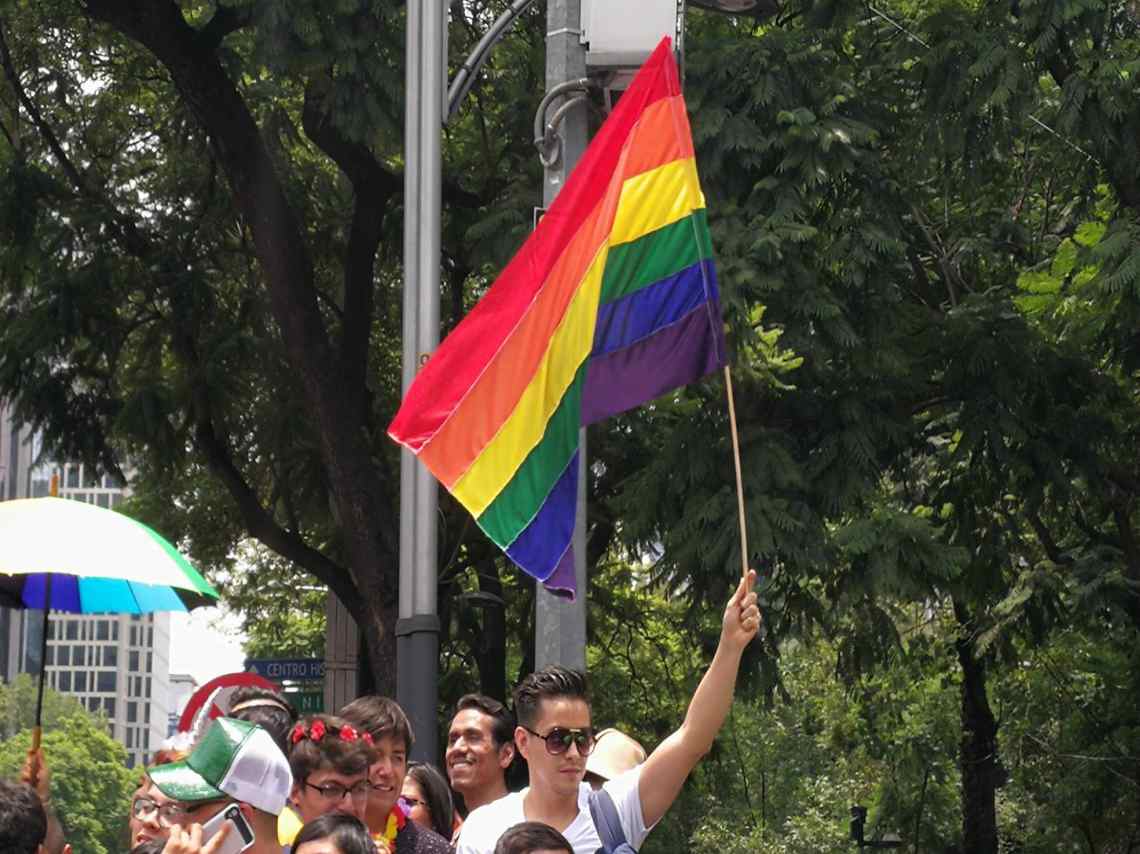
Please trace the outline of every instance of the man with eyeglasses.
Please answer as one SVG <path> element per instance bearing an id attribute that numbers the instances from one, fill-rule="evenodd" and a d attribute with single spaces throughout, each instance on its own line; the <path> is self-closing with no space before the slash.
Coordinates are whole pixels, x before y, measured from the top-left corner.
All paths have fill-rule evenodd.
<path id="1" fill-rule="evenodd" d="M 237 804 L 254 835 L 254 841 L 245 854 L 280 854 L 281 848 L 276 839 L 277 816 L 284 808 L 292 787 L 292 775 L 287 761 L 268 732 L 253 724 L 235 719 L 219 718 L 213 722 L 196 748 L 181 761 L 152 767 L 148 775 L 154 789 L 170 800 L 161 802 L 144 794 L 135 798 L 132 807 L 132 815 L 153 815 L 168 834 L 180 833 L 185 826 L 191 834 L 200 833 L 193 828 L 204 824 L 231 804 Z"/>
<path id="2" fill-rule="evenodd" d="M 290 801 L 302 825 L 326 814 L 343 812 L 365 822 L 371 788 L 368 775 L 369 768 L 377 755 L 371 736 L 339 717 L 328 715 L 316 715 L 298 722 L 289 734 L 290 750 L 289 761 L 293 776 L 293 786 Z"/>
<path id="3" fill-rule="evenodd" d="M 584 674 L 556 665 L 527 676 L 515 690 L 516 746 L 529 765 L 530 787 L 472 811 L 459 833 L 458 854 L 493 854 L 498 838 L 510 828 L 525 821 L 540 822 L 562 832 L 577 854 L 594 854 L 604 845 L 590 813 L 590 786 L 584 782 L 586 759 L 596 743 Z M 725 609 L 720 640 L 714 658 L 691 700 L 682 726 L 658 746 L 644 763 L 603 784 L 602 790 L 612 801 L 626 842 L 636 850 L 675 800 L 691 770 L 709 750 L 730 709 L 743 651 L 759 630 L 760 616 L 752 586 L 756 575 L 752 571 L 741 582 Z"/>

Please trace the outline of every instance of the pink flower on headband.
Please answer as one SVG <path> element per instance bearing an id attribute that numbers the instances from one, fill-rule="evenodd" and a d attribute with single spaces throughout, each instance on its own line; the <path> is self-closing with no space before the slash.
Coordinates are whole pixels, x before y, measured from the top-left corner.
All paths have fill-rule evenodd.
<path id="1" fill-rule="evenodd" d="M 340 728 L 339 736 L 342 741 L 349 742 L 355 742 L 359 737 L 357 731 L 350 725 L 345 725 Z"/>
<path id="2" fill-rule="evenodd" d="M 303 724 L 298 723 L 293 729 L 290 734 L 290 740 L 292 744 L 296 744 L 304 738 L 306 734 Z"/>
<path id="3" fill-rule="evenodd" d="M 370 733 L 364 732 L 361 737 L 362 741 L 367 745 L 371 747 L 374 743 L 373 739 Z"/>
<path id="4" fill-rule="evenodd" d="M 319 742 L 326 735 L 326 728 L 324 722 L 320 720 L 316 720 L 311 725 L 308 734 L 311 740 Z"/>

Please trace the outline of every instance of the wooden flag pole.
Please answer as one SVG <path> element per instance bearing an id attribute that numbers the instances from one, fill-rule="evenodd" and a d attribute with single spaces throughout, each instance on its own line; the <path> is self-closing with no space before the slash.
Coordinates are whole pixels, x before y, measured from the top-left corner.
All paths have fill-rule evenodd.
<path id="1" fill-rule="evenodd" d="M 731 433 L 734 457 L 741 549 L 742 575 L 747 578 L 749 571 L 748 558 L 749 554 L 748 549 L 744 497 L 742 481 L 742 468 L 732 381 L 730 368 L 726 363 L 724 370 L 729 410 Z"/>

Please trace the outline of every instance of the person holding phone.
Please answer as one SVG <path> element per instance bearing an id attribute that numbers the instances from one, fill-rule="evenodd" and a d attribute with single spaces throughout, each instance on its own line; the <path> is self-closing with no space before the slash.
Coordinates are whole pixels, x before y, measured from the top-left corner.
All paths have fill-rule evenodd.
<path id="1" fill-rule="evenodd" d="M 255 724 L 228 718 L 219 718 L 214 721 L 197 747 L 182 761 L 153 767 L 149 773 L 151 783 L 165 796 L 184 805 L 190 820 L 188 826 L 171 827 L 167 845 L 175 844 L 169 854 L 280 854 L 282 848 L 277 841 L 277 817 L 284 808 L 292 788 L 293 778 L 287 761 L 268 732 Z"/>

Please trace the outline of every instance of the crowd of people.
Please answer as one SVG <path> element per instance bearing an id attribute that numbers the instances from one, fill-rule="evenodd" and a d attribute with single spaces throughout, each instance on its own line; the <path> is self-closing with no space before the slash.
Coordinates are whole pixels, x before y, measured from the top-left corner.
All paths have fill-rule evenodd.
<path id="1" fill-rule="evenodd" d="M 415 737 L 406 715 L 394 700 L 374 695 L 357 698 L 334 715 L 320 714 L 298 720 L 287 700 L 273 691 L 250 688 L 235 692 L 228 715 L 214 720 L 192 746 L 159 751 L 132 798 L 122 850 L 131 854 L 587 854 L 636 850 L 676 799 L 688 775 L 711 746 L 730 709 L 742 653 L 761 626 L 752 574 L 743 580 L 725 609 L 719 645 L 679 728 L 648 754 L 635 739 L 614 729 L 594 730 L 585 675 L 557 665 L 527 675 L 514 690 L 514 713 L 492 698 L 472 693 L 458 701 L 448 727 L 442 770 L 430 764 L 408 761 Z M 12 854 L 71 854 L 63 827 L 51 806 L 49 765 L 40 751 L 31 751 L 20 782 L 0 782 L 0 851 Z M 524 762 L 529 785 L 512 792 L 510 773 Z"/>

